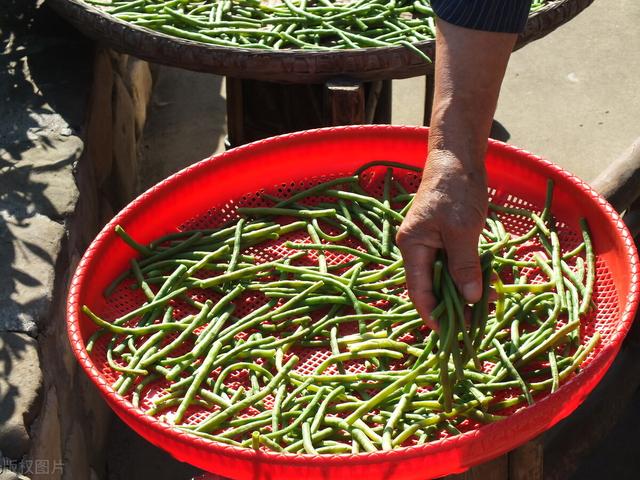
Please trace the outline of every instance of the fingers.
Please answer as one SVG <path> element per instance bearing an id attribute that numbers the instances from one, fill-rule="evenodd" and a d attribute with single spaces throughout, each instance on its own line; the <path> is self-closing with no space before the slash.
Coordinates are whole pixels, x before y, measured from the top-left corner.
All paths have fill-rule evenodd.
<path id="1" fill-rule="evenodd" d="M 458 290 L 462 295 L 467 303 L 474 303 L 480 301 L 482 294 L 482 276 L 480 262 L 477 250 L 477 236 L 471 235 L 461 235 L 453 239 L 446 239 L 444 245 L 447 255 L 449 272 Z"/>
<path id="2" fill-rule="evenodd" d="M 406 277 L 406 281 L 410 298 L 422 318 L 427 326 L 434 330 L 438 330 L 438 326 L 436 321 L 431 316 L 432 311 L 436 305 L 436 301 L 433 291 L 433 264 L 436 254 L 436 249 L 419 244 L 400 246 L 405 266 Z"/>

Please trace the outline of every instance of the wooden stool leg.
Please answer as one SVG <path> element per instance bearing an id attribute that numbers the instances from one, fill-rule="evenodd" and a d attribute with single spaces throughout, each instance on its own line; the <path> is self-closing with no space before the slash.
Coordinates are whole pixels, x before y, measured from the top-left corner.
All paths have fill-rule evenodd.
<path id="1" fill-rule="evenodd" d="M 493 460 L 477 466 L 470 469 L 470 475 L 469 480 L 509 480 L 509 462 L 508 455 L 504 455 Z"/>
<path id="2" fill-rule="evenodd" d="M 543 480 L 543 448 L 542 443 L 538 440 L 533 440 L 510 452 L 508 456 L 509 458 L 509 480 Z"/>
<path id="3" fill-rule="evenodd" d="M 363 83 L 348 79 L 335 79 L 328 81 L 325 85 L 325 124 L 329 126 L 364 124 L 365 121 L 365 99 Z"/>
<path id="4" fill-rule="evenodd" d="M 372 124 L 377 111 L 383 87 L 383 81 L 374 81 L 369 83 L 368 88 L 366 93 L 365 108 L 365 123 Z"/>
<path id="5" fill-rule="evenodd" d="M 439 480 L 472 480 L 472 473 L 470 470 L 460 474 L 450 475 Z"/>
<path id="6" fill-rule="evenodd" d="M 368 124 L 391 124 L 392 102 L 392 80 L 380 80 L 367 83 L 366 96 L 365 121 Z"/>
<path id="7" fill-rule="evenodd" d="M 392 120 L 392 80 L 382 80 L 382 88 L 373 120 L 373 123 L 378 124 L 391 124 Z"/>
<path id="8" fill-rule="evenodd" d="M 244 121 L 243 95 L 242 80 L 237 78 L 226 77 L 226 96 L 227 118 L 227 129 L 228 145 L 232 147 L 238 146 L 245 143 Z"/>
<path id="9" fill-rule="evenodd" d="M 442 480 L 509 480 L 509 459 L 508 455 L 504 455 L 480 465 L 473 467 L 469 470 L 461 474 L 451 475 L 443 478 Z"/>
<path id="10" fill-rule="evenodd" d="M 430 125 L 431 116 L 433 107 L 434 95 L 434 79 L 433 75 L 426 75 L 425 82 L 425 89 L 424 112 L 423 125 L 428 126 Z"/>

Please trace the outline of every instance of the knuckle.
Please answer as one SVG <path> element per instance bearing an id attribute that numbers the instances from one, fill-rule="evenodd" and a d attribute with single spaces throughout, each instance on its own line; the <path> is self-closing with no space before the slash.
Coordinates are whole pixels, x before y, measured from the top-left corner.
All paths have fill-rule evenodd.
<path id="1" fill-rule="evenodd" d="M 412 235 L 411 235 L 411 229 L 401 226 L 398 230 L 396 234 L 396 242 L 400 249 L 405 248 L 410 241 Z"/>
<path id="2" fill-rule="evenodd" d="M 455 261 L 450 263 L 450 269 L 451 273 L 456 279 L 463 280 L 468 280 L 475 279 L 480 273 L 480 268 L 478 263 L 473 261 Z"/>
<path id="3" fill-rule="evenodd" d="M 401 251 L 407 251 L 414 247 L 419 246 L 434 248 L 440 248 L 442 242 L 439 240 L 441 239 L 440 230 L 435 222 L 415 221 L 405 222 L 398 228 L 395 237 L 396 243 Z"/>

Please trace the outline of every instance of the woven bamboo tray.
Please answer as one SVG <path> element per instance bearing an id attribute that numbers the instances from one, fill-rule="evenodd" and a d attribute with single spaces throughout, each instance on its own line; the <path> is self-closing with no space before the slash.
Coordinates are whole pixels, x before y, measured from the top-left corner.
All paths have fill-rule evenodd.
<path id="1" fill-rule="evenodd" d="M 402 46 L 330 51 L 285 50 L 279 51 L 257 51 L 238 48 L 223 47 L 185 40 L 129 24 L 79 0 L 47 0 L 50 5 L 84 34 L 117 50 L 153 62 L 198 71 L 240 78 L 289 83 L 322 83 L 331 78 L 344 75 L 363 81 L 414 77 L 432 72 L 433 67 Z M 520 35 L 516 49 L 544 36 L 574 17 L 591 4 L 594 0 L 557 0 L 551 2 L 530 16 L 524 32 Z M 433 59 L 435 42 L 431 40 L 416 43 L 417 47 Z"/>

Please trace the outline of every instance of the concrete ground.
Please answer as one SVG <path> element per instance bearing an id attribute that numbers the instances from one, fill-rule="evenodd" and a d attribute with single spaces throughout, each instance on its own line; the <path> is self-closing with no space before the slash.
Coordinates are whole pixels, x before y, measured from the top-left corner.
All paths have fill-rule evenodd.
<path id="1" fill-rule="evenodd" d="M 565 25 L 544 38 L 526 46 L 512 55 L 504 81 L 495 118 L 506 128 L 510 135 L 508 142 L 547 158 L 586 180 L 594 178 L 608 162 L 628 147 L 640 134 L 640 97 L 637 93 L 637 80 L 640 73 L 640 30 L 637 26 L 640 19 L 640 3 L 636 0 L 596 0 L 590 7 Z M 422 105 L 416 101 L 415 92 L 424 90 L 422 79 L 409 79 L 395 82 L 393 120 L 394 124 L 416 124 L 422 120 Z"/>
<path id="2" fill-rule="evenodd" d="M 636 0 L 597 0 L 585 12 L 550 35 L 513 54 L 504 82 L 496 119 L 508 131 L 509 142 L 552 160 L 586 180 L 592 179 L 640 135 L 640 97 L 637 93 L 636 80 L 640 75 L 640 3 Z M 145 133 L 145 161 L 142 166 L 140 187 L 142 191 L 173 172 L 224 148 L 224 85 L 219 77 L 162 67 L 158 69 L 157 83 Z M 109 467 L 111 480 L 153 478 L 157 480 L 185 480 L 193 475 L 193 469 L 172 460 L 165 454 L 146 443 L 119 422 L 115 421 L 111 441 L 112 449 Z M 640 448 L 634 439 L 640 420 L 640 394 L 636 396 L 625 417 L 573 478 L 582 480 L 612 478 L 623 480 L 637 478 Z M 422 124 L 422 102 L 415 92 L 424 92 L 424 79 L 418 78 L 394 82 L 393 124 Z M 626 466 L 612 474 L 611 465 Z"/>

